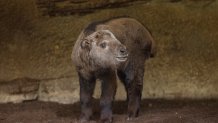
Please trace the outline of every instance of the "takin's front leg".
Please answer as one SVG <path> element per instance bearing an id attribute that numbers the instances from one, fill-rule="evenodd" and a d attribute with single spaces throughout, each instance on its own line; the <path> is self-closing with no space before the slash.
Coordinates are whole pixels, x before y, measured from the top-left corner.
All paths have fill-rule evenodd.
<path id="1" fill-rule="evenodd" d="M 102 92 L 100 101 L 101 111 L 101 122 L 104 123 L 111 123 L 112 121 L 112 105 L 116 91 L 117 85 L 116 80 L 116 76 L 115 72 L 107 72 L 102 75 L 100 79 L 101 79 L 102 83 Z"/>
<path id="2" fill-rule="evenodd" d="M 81 111 L 81 119 L 80 119 L 82 123 L 85 122 L 89 121 L 91 117 L 93 112 L 92 111 L 92 97 L 95 86 L 96 81 L 94 77 L 89 79 L 87 79 L 83 77 L 79 74 L 80 90 L 80 95 Z"/>

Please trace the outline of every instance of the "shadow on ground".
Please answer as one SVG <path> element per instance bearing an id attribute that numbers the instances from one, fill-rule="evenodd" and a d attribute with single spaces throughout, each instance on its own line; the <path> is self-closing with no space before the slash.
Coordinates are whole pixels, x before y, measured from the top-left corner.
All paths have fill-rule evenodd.
<path id="1" fill-rule="evenodd" d="M 142 101 L 141 112 L 139 117 L 133 121 L 126 121 L 126 101 L 115 101 L 114 106 L 114 122 L 117 123 L 129 122 L 132 123 L 214 123 L 218 122 L 218 100 L 165 100 L 159 99 L 155 100 L 151 99 L 147 99 Z M 30 123 L 28 122 L 35 123 L 75 123 L 79 122 L 78 118 L 80 113 L 79 102 L 72 104 L 65 105 L 61 104 L 44 102 L 32 101 L 34 102 L 28 102 L 17 104 L 0 104 L 0 122 L 3 123 Z M 99 100 L 94 100 L 94 117 L 91 123 L 98 122 L 99 116 L 99 111 L 98 104 Z"/>

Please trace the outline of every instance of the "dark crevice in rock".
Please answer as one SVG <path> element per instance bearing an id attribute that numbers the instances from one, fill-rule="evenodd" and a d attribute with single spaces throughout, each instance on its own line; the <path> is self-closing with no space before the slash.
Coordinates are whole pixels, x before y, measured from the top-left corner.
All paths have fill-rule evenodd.
<path id="1" fill-rule="evenodd" d="M 113 8 L 126 7 L 134 5 L 142 4 L 146 4 L 150 2 L 152 2 L 152 0 L 108 0 L 101 1 L 77 0 L 35 0 L 37 1 L 37 5 L 42 14 L 42 15 L 47 16 L 45 15 L 52 16 L 65 16 L 77 14 L 80 15 L 84 15 L 95 12 L 95 11 L 108 8 Z M 182 2 L 187 6 L 196 7 L 203 7 L 201 8 L 207 7 L 216 1 L 217 0 L 170 0 L 162 1 L 160 0 L 159 2 L 171 3 L 175 3 Z"/>
<path id="2" fill-rule="evenodd" d="M 71 75 L 65 75 L 63 76 L 56 77 L 50 78 L 43 78 L 39 80 L 42 81 L 46 81 L 53 80 L 57 80 L 65 78 L 71 78 L 75 76 Z"/>
<path id="3" fill-rule="evenodd" d="M 111 1 L 109 0 L 101 1 L 97 1 L 79 0 L 38 0 L 37 3 L 39 9 L 41 10 L 42 14 L 42 15 L 57 16 L 61 16 L 72 15 L 76 14 L 83 15 L 94 12 L 97 10 L 102 9 L 108 8 L 112 8 L 125 7 L 138 4 L 145 4 L 152 0 L 115 0 Z"/>
<path id="4" fill-rule="evenodd" d="M 170 2 L 181 2 L 183 0 L 170 0 Z"/>

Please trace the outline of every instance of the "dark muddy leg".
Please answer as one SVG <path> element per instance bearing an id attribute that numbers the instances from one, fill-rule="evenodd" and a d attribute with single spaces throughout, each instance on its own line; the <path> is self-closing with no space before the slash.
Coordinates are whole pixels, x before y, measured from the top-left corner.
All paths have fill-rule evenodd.
<path id="1" fill-rule="evenodd" d="M 142 85 L 138 85 L 134 83 L 133 84 L 132 82 L 128 88 L 128 93 L 127 91 L 128 95 L 128 118 L 129 120 L 138 116 L 140 107 L 141 97 L 142 89 Z"/>
<path id="2" fill-rule="evenodd" d="M 129 91 L 127 89 L 127 85 L 128 83 L 126 81 L 126 75 L 123 71 L 119 70 L 117 70 L 117 74 L 120 80 L 124 85 L 126 92 Z M 128 100 L 128 94 L 126 94 L 126 100 L 128 103 L 129 98 Z"/>
<path id="3" fill-rule="evenodd" d="M 144 67 L 144 63 L 140 68 L 138 66 L 136 71 L 135 69 L 135 74 L 132 80 L 130 79 L 127 86 L 128 100 L 128 119 L 130 119 L 138 116 L 139 112 L 141 99 L 143 86 Z"/>
<path id="4" fill-rule="evenodd" d="M 144 67 L 144 62 L 143 62 L 136 64 L 132 63 L 128 65 L 124 71 L 118 71 L 118 76 L 120 79 L 124 84 L 127 92 L 128 110 L 128 119 L 131 119 L 138 116 L 140 107 L 141 98 L 143 86 Z"/>
<path id="5" fill-rule="evenodd" d="M 112 105 L 116 91 L 117 84 L 116 81 L 116 76 L 115 72 L 111 72 L 109 73 L 105 73 L 105 77 L 104 75 L 100 78 L 102 81 L 102 91 L 100 103 L 101 109 L 101 122 L 104 123 L 111 123 L 112 121 Z"/>
<path id="6" fill-rule="evenodd" d="M 81 111 L 81 122 L 84 122 L 89 121 L 92 115 L 92 97 L 95 86 L 95 78 L 87 79 L 83 78 L 80 74 L 79 76 L 80 86 L 80 95 Z"/>

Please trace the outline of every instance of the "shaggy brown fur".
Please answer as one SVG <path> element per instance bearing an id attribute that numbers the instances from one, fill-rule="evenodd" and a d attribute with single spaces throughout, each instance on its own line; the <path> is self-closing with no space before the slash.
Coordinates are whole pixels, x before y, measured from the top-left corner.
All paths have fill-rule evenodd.
<path id="1" fill-rule="evenodd" d="M 116 73 L 119 78 L 124 84 L 127 92 L 128 108 L 128 118 L 133 118 L 138 116 L 140 106 L 141 96 L 143 86 L 144 66 L 145 60 L 154 55 L 154 41 L 150 34 L 144 26 L 136 20 L 132 18 L 124 17 L 120 17 L 98 22 L 91 23 L 88 27 L 83 30 L 78 38 L 73 50 L 72 57 L 73 61 L 76 66 L 78 72 L 80 84 L 81 117 L 81 121 L 88 121 L 92 115 L 92 108 L 91 104 L 92 100 L 92 95 L 94 90 L 96 78 L 102 80 L 102 91 L 100 103 L 101 109 L 101 122 L 112 122 L 112 104 L 116 90 Z"/>

